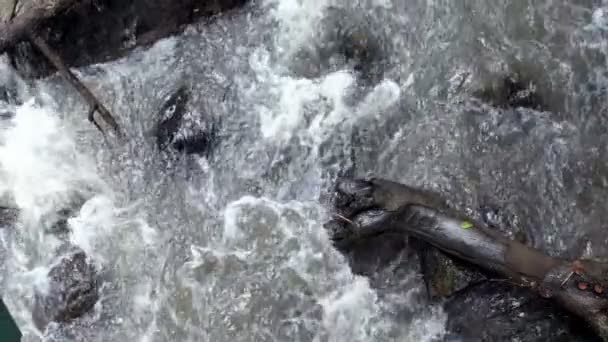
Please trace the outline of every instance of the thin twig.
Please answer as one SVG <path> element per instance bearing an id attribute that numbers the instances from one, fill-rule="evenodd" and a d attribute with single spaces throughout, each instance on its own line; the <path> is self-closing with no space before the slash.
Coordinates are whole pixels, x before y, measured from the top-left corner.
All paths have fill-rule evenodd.
<path id="1" fill-rule="evenodd" d="M 571 278 L 575 273 L 574 271 L 570 272 L 569 274 L 561 284 L 560 286 L 562 287 L 566 286 L 565 285 Z"/>
<path id="2" fill-rule="evenodd" d="M 17 6 L 18 2 L 19 1 L 15 0 L 13 2 L 12 10 L 11 8 L 11 13 L 9 19 L 9 21 L 12 21 L 15 16 L 17 11 Z"/>
<path id="3" fill-rule="evenodd" d="M 96 107 L 94 106 L 90 106 L 90 108 L 89 112 L 87 116 L 88 120 L 105 136 L 104 132 L 102 128 L 97 122 L 94 117 L 94 114 L 96 110 Z"/>
<path id="4" fill-rule="evenodd" d="M 354 226 L 356 225 L 353 221 L 349 219 L 342 215 L 335 213 L 334 215 L 338 218 Z"/>

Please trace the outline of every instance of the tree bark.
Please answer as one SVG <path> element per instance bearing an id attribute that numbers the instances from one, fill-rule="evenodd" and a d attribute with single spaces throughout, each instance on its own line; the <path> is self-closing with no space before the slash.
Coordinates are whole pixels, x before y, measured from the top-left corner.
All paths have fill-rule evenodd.
<path id="1" fill-rule="evenodd" d="M 452 210 L 436 195 L 386 180 L 375 179 L 346 181 L 339 184 L 337 190 L 338 195 L 336 203 L 338 213 L 335 220 L 330 221 L 326 226 L 337 246 L 343 246 L 353 241 L 388 232 L 407 234 L 430 243 L 444 252 L 506 278 L 516 285 L 528 288 L 539 293 L 543 297 L 553 299 L 566 309 L 586 320 L 603 340 L 608 341 L 608 298 L 606 294 L 608 283 L 608 264 L 589 260 L 568 260 L 549 256 L 538 250 L 507 238 L 499 233 Z"/>

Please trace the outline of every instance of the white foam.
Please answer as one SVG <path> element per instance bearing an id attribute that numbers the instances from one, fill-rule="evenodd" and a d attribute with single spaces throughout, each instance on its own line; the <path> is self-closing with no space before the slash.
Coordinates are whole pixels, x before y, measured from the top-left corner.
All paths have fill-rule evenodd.
<path id="1" fill-rule="evenodd" d="M 288 76 L 278 76 L 270 80 L 274 81 L 272 85 L 277 96 L 277 102 L 258 107 L 258 112 L 260 116 L 262 136 L 267 139 L 279 142 L 287 142 L 295 134 L 308 131 L 308 136 L 312 138 L 322 138 L 325 133 L 332 130 L 337 125 L 352 119 L 351 111 L 345 103 L 345 97 L 355 80 L 351 73 L 344 71 L 339 71 L 327 75 L 319 79 L 309 79 L 295 78 Z"/>
<path id="2" fill-rule="evenodd" d="M 325 8 L 331 4 L 332 0 L 266 0 L 263 4 L 271 9 L 270 14 L 277 22 L 279 27 L 275 45 L 281 54 L 287 58 L 291 58 L 292 54 L 298 51 L 300 47 L 311 41 L 316 33 L 316 24 L 320 19 L 324 12 Z"/>
<path id="3" fill-rule="evenodd" d="M 0 165 L 4 174 L 0 184 L 1 190 L 12 194 L 17 205 L 28 214 L 37 217 L 55 208 L 58 201 L 64 200 L 77 181 L 88 181 L 97 177 L 91 170 L 94 164 L 75 151 L 76 147 L 67 130 L 61 124 L 56 114 L 34 104 L 34 100 L 30 100 L 18 108 L 11 128 L 4 133 L 4 144 L 0 146 Z"/>
<path id="4" fill-rule="evenodd" d="M 323 325 L 329 333 L 329 341 L 347 341 L 358 340 L 362 337 L 367 337 L 366 340 L 372 337 L 367 329 L 371 326 L 369 321 L 375 318 L 380 310 L 375 292 L 370 287 L 366 278 L 356 277 L 352 282 L 341 287 L 319 301 L 324 310 Z"/>
<path id="5" fill-rule="evenodd" d="M 103 195 L 98 195 L 93 197 L 83 204 L 78 215 L 68 220 L 72 231 L 70 238 L 71 242 L 81 248 L 90 256 L 94 256 L 100 263 L 102 256 L 96 252 L 96 247 L 113 234 L 115 225 L 114 222 L 116 218 L 116 210 L 111 199 Z"/>
<path id="6" fill-rule="evenodd" d="M 439 340 L 446 332 L 445 328 L 447 320 L 447 314 L 440 307 L 434 306 L 428 313 L 417 316 L 411 324 L 411 328 L 408 334 L 408 338 L 410 341 L 423 342 L 430 342 Z"/>

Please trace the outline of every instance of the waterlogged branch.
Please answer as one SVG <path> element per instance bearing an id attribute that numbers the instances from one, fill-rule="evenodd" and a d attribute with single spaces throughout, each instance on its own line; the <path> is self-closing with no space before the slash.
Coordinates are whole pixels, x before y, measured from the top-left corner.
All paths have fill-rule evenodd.
<path id="1" fill-rule="evenodd" d="M 98 112 L 102 119 L 120 136 L 121 134 L 119 126 L 111 113 L 95 96 L 69 69 L 57 53 L 36 33 L 39 27 L 47 20 L 74 6 L 82 4 L 82 0 L 33 0 L 23 13 L 13 17 L 8 21 L 0 24 L 0 54 L 8 48 L 24 40 L 29 40 L 49 61 L 58 71 L 62 77 L 66 79 L 80 94 L 90 106 L 89 119 L 103 134 L 103 130 L 93 115 Z"/>
<path id="2" fill-rule="evenodd" d="M 429 243 L 449 254 L 507 278 L 513 283 L 536 292 L 543 297 L 552 299 L 571 312 L 583 318 L 603 340 L 608 341 L 608 297 L 605 290 L 608 285 L 608 264 L 587 260 L 569 260 L 551 257 L 540 251 L 508 238 L 450 209 L 436 195 L 383 179 L 343 181 L 337 187 L 338 194 L 336 204 L 339 213 L 336 219 L 326 224 L 335 243 L 339 248 L 355 240 L 362 239 L 387 232 L 397 232 L 413 236 Z"/>
<path id="3" fill-rule="evenodd" d="M 95 96 L 69 69 L 58 55 L 41 37 L 34 33 L 28 33 L 28 36 L 33 45 L 36 46 L 58 71 L 63 78 L 65 79 L 76 89 L 89 105 L 90 109 L 88 117 L 91 122 L 103 133 L 104 131 L 94 118 L 94 113 L 98 112 L 103 120 L 114 130 L 117 135 L 121 135 L 120 127 L 110 112 Z"/>

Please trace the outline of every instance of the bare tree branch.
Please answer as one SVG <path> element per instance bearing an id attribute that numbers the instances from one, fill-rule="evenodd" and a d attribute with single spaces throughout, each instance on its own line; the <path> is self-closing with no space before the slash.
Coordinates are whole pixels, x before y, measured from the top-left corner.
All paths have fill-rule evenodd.
<path id="1" fill-rule="evenodd" d="M 94 113 L 98 112 L 103 120 L 115 131 L 117 135 L 121 135 L 120 127 L 110 112 L 95 96 L 69 69 L 58 55 L 41 37 L 34 33 L 28 33 L 28 36 L 33 45 L 37 47 L 53 65 L 56 68 L 63 78 L 67 80 L 80 94 L 83 97 L 90 107 L 89 120 L 103 133 L 101 126 L 97 122 L 94 117 Z"/>

